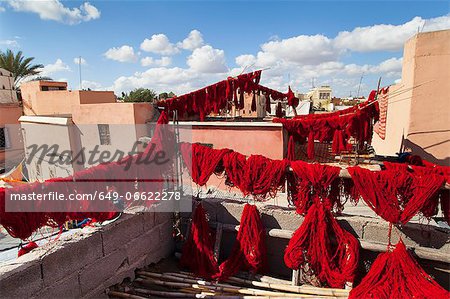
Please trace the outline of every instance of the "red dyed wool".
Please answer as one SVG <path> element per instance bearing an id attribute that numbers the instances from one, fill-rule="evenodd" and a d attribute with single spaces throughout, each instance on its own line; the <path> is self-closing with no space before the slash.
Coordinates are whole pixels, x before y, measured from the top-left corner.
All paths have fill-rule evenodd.
<path id="1" fill-rule="evenodd" d="M 347 231 L 341 228 L 329 209 L 322 203 L 314 203 L 310 208 L 300 227 L 296 230 L 285 251 L 284 260 L 286 265 L 292 269 L 298 269 L 308 264 L 309 271 L 324 285 L 335 288 L 343 288 L 346 282 L 353 282 L 358 263 L 359 253 L 359 244 L 357 239 Z"/>
<path id="2" fill-rule="evenodd" d="M 245 176 L 245 169 L 247 162 L 246 156 L 234 151 L 228 153 L 223 156 L 223 165 L 225 170 L 226 182 L 225 180 L 226 185 L 239 188 L 240 190 L 244 190 Z"/>
<path id="3" fill-rule="evenodd" d="M 199 185 L 202 186 L 206 184 L 210 177 L 215 171 L 225 154 L 226 154 L 232 151 L 229 149 L 213 149 L 209 147 L 200 144 L 180 143 L 180 150 L 185 164 L 194 182 Z"/>
<path id="4" fill-rule="evenodd" d="M 295 144 L 294 137 L 291 135 L 289 139 L 287 153 L 287 159 L 291 161 L 292 161 L 296 160 L 295 149 Z"/>
<path id="5" fill-rule="evenodd" d="M 403 242 L 400 240 L 393 251 L 379 254 L 368 273 L 363 279 L 359 285 L 351 290 L 349 297 L 351 299 L 367 298 L 388 299 L 421 298 L 428 299 L 446 298 L 450 298 L 450 293 L 448 292 L 438 284 L 424 271 L 416 261 L 408 252 Z"/>
<path id="6" fill-rule="evenodd" d="M 272 160 L 260 155 L 251 155 L 247 161 L 245 170 L 243 188 L 241 190 L 245 195 L 252 194 L 256 200 L 265 200 L 269 196 L 273 198 L 276 196 L 278 190 L 285 186 L 286 171 L 289 164 L 289 160 Z"/>
<path id="7" fill-rule="evenodd" d="M 288 182 L 289 188 L 291 192 L 291 199 L 297 208 L 297 213 L 304 215 L 313 203 L 322 202 L 330 208 L 334 207 L 341 210 L 341 205 L 339 196 L 333 197 L 329 196 L 331 184 L 339 177 L 340 169 L 341 168 L 319 164 L 312 164 L 301 161 L 295 161 L 290 163 L 292 169 L 294 174 L 294 180 Z"/>
<path id="8" fill-rule="evenodd" d="M 30 252 L 32 250 L 39 247 L 38 246 L 34 241 L 30 242 L 24 246 L 21 247 L 18 252 L 18 257 L 19 257 Z"/>
<path id="9" fill-rule="evenodd" d="M 372 171 L 358 167 L 352 167 L 348 169 L 354 182 L 355 188 L 370 208 L 378 215 L 387 221 L 394 224 L 399 223 L 405 224 L 415 215 L 425 207 L 436 194 L 442 185 L 444 181 L 441 176 L 430 174 L 426 176 L 413 175 L 406 170 L 394 170 Z"/>
<path id="10" fill-rule="evenodd" d="M 201 277 L 208 278 L 212 278 L 218 271 L 218 264 L 214 257 L 213 252 L 214 240 L 206 217 L 206 213 L 201 203 L 199 203 L 193 213 L 191 228 L 189 236 L 184 245 L 182 251 L 182 256 L 180 262 L 181 266 L 189 268 L 192 272 Z"/>
<path id="11" fill-rule="evenodd" d="M 265 229 L 263 225 L 258 211 L 255 205 L 246 204 L 244 207 L 236 240 L 233 246 L 232 250 L 228 259 L 219 266 L 219 273 L 214 277 L 221 281 L 225 280 L 237 273 L 244 270 L 249 271 L 254 274 L 261 273 L 266 269 L 267 263 L 267 250 L 265 242 Z"/>

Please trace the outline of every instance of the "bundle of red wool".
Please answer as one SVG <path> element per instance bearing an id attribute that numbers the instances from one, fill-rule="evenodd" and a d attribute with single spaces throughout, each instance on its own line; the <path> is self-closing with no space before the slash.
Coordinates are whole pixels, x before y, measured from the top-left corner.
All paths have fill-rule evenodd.
<path id="1" fill-rule="evenodd" d="M 185 243 L 182 250 L 182 256 L 180 262 L 181 266 L 189 268 L 192 272 L 201 277 L 208 278 L 212 278 L 218 271 L 218 265 L 213 253 L 214 241 L 211 230 L 206 217 L 206 213 L 201 203 L 199 203 L 196 207 L 193 213 L 190 233 L 188 238 Z"/>
<path id="2" fill-rule="evenodd" d="M 263 225 L 258 211 L 255 205 L 246 204 L 244 207 L 236 240 L 229 257 L 219 266 L 219 273 L 214 277 L 220 281 L 227 279 L 240 271 L 249 271 L 254 274 L 261 273 L 266 269 L 267 263 L 267 251 L 265 241 L 265 229 Z"/>
<path id="3" fill-rule="evenodd" d="M 392 252 L 381 253 L 373 263 L 369 272 L 363 279 L 360 284 L 350 291 L 349 299 L 369 298 L 388 299 L 421 298 L 427 299 L 450 298 L 450 293 L 443 288 L 432 279 L 420 266 L 408 252 L 403 242 L 399 241 L 395 248 Z"/>

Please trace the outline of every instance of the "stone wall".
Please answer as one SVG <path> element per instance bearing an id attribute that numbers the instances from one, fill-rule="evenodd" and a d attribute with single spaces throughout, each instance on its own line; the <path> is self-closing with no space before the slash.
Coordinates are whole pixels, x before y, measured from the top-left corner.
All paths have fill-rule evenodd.
<path id="1" fill-rule="evenodd" d="M 134 214 L 124 214 L 116 221 L 103 227 L 87 227 L 70 235 L 63 235 L 58 239 L 23 256 L 0 266 L 0 298 L 91 298 L 106 297 L 104 292 L 106 288 L 122 281 L 126 278 L 134 279 L 134 269 L 157 262 L 173 253 L 174 247 L 172 235 L 172 213 L 161 213 L 149 212 Z"/>
<path id="2" fill-rule="evenodd" d="M 416 223 L 409 223 L 401 227 L 393 227 L 391 241 L 395 245 L 400 237 L 409 248 L 414 250 L 417 254 L 433 256 L 433 260 L 422 259 L 416 258 L 424 269 L 435 278 L 437 282 L 448 289 L 449 285 L 448 276 L 450 244 L 449 239 L 449 230 L 431 225 Z M 360 261 L 359 278 L 365 275 L 365 271 L 369 268 L 374 259 L 380 251 L 384 251 L 387 247 L 389 225 L 379 217 L 356 216 L 352 215 L 342 215 L 337 218 L 342 227 L 351 233 L 363 243 L 375 246 L 377 250 L 362 249 L 360 253 Z M 266 229 L 279 229 L 287 231 L 295 231 L 302 223 L 303 217 L 297 214 L 294 209 L 261 203 L 257 203 L 261 216 L 262 221 Z M 242 201 L 236 200 L 204 199 L 203 204 L 208 213 L 209 221 L 225 224 L 239 225 L 244 205 Z M 269 274 L 289 279 L 292 271 L 285 266 L 283 256 L 289 239 L 267 236 L 268 252 Z M 229 254 L 236 238 L 236 232 L 223 231 L 220 255 L 220 261 L 224 260 Z M 185 213 L 186 220 L 190 216 Z"/>

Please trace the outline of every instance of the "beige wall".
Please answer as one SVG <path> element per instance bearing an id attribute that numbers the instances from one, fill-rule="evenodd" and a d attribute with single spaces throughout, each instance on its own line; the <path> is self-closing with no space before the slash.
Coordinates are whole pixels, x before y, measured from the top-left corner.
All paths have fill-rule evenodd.
<path id="1" fill-rule="evenodd" d="M 0 104 L 0 128 L 7 128 L 8 139 L 10 143 L 10 147 L 5 150 L 0 150 L 0 168 L 2 168 L 7 158 L 7 166 L 14 166 L 9 164 L 9 162 L 16 164 L 16 162 L 20 162 L 23 155 L 23 147 L 22 145 L 20 131 L 18 130 L 19 118 L 22 114 L 22 108 L 17 105 L 12 105 Z"/>
<path id="2" fill-rule="evenodd" d="M 42 91 L 40 86 L 49 86 L 67 88 L 67 82 L 33 81 L 21 84 L 21 89 L 24 107 L 24 111 L 25 115 L 70 115 L 75 108 L 81 104 L 116 103 L 114 92 L 110 91 L 82 91 L 58 90 Z"/>
<path id="3" fill-rule="evenodd" d="M 401 149 L 412 152 L 431 162 L 443 165 L 450 165 L 450 111 L 449 107 L 450 99 L 450 30 L 445 30 L 418 34 L 405 43 L 401 83 L 391 87 L 389 91 L 389 99 L 386 129 L 386 140 L 382 140 L 375 134 L 373 145 L 377 153 L 381 155 L 393 155 Z"/>
<path id="4" fill-rule="evenodd" d="M 17 94 L 15 90 L 14 89 L 14 81 L 12 76 L 10 72 L 4 69 L 0 68 L 0 105 L 2 104 L 6 104 L 17 103 Z"/>

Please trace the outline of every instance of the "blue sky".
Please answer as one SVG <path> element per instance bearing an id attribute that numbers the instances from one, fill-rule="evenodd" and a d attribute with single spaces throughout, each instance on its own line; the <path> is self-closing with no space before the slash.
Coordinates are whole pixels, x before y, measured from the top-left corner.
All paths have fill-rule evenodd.
<path id="1" fill-rule="evenodd" d="M 401 78 L 402 44 L 419 29 L 425 31 L 450 29 L 449 3 L 445 1 L 379 1 L 375 2 L 357 1 L 166 1 L 38 1 L 6 0 L 0 2 L 0 49 L 22 50 L 26 56 L 34 56 L 37 62 L 45 65 L 42 73 L 56 80 L 65 79 L 74 90 L 79 87 L 78 65 L 73 60 L 80 55 L 83 59 L 82 70 L 83 88 L 112 89 L 118 93 L 140 87 L 152 88 L 159 92 L 172 91 L 180 94 L 239 73 L 245 68 L 249 70 L 264 68 L 262 83 L 285 92 L 289 83 L 296 91 L 305 92 L 311 87 L 311 83 L 332 85 L 336 96 L 356 95 L 360 78 L 364 73 L 362 95 L 376 87 L 376 81 L 381 75 L 383 85 L 391 84 Z"/>

